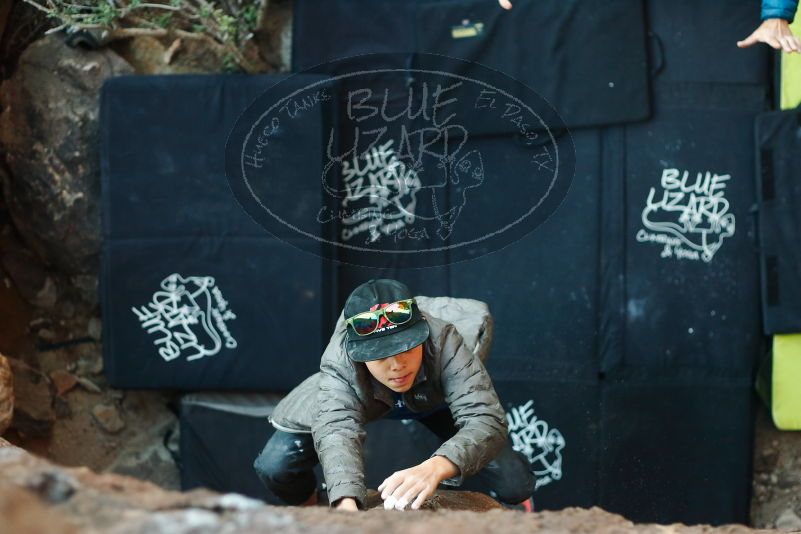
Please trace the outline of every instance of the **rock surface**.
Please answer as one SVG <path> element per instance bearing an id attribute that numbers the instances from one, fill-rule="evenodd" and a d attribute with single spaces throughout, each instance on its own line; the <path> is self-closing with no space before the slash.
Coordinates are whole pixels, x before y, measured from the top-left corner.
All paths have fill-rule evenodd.
<path id="1" fill-rule="evenodd" d="M 20 435 L 30 437 L 43 437 L 49 434 L 56 419 L 53 403 L 53 396 L 54 390 L 48 377 L 21 360 L 12 358 L 8 360 L 14 377 L 13 384 L 14 389 L 15 405 L 11 428 L 15 429 Z"/>
<path id="2" fill-rule="evenodd" d="M 125 423 L 116 406 L 109 404 L 98 404 L 92 408 L 92 414 L 97 424 L 104 430 L 113 434 L 119 432 L 125 427 Z"/>
<path id="3" fill-rule="evenodd" d="M 13 377 L 9 361 L 0 353 L 0 435 L 2 435 L 11 424 L 13 415 L 14 405 Z"/>
<path id="4" fill-rule="evenodd" d="M 751 524 L 756 527 L 801 531 L 801 522 L 796 522 L 795 518 L 801 517 L 801 431 L 782 431 L 776 428 L 771 419 L 770 412 L 761 404 L 756 414 L 755 431 L 753 491 L 751 505 Z"/>
<path id="5" fill-rule="evenodd" d="M 56 389 L 56 395 L 62 396 L 73 388 L 78 382 L 78 378 L 65 370 L 60 369 L 54 371 L 49 374 L 50 379 L 53 383 Z"/>
<path id="6" fill-rule="evenodd" d="M 221 50 L 210 47 L 205 41 L 201 42 L 183 39 L 179 39 L 177 43 L 170 43 L 168 39 L 149 36 L 137 36 L 111 43 L 110 47 L 134 68 L 138 74 L 176 74 L 199 73 L 217 73 L 223 61 L 223 54 Z"/>
<path id="7" fill-rule="evenodd" d="M 796 532 L 801 531 L 801 518 L 791 509 L 786 509 L 777 519 L 775 524 L 777 528 L 783 531 Z"/>
<path id="8" fill-rule="evenodd" d="M 91 51 L 68 48 L 58 34 L 51 34 L 34 42 L 21 54 L 15 74 L 0 86 L 0 104 L 4 112 L 0 116 L 0 140 L 10 172 L 3 185 L 7 204 L 16 228 L 36 254 L 48 264 L 68 274 L 96 273 L 100 238 L 100 211 L 99 126 L 98 121 L 100 88 L 105 79 L 111 76 L 134 73 L 132 67 L 111 50 Z"/>
<path id="9" fill-rule="evenodd" d="M 428 501 L 424 510 L 402 512 L 382 509 L 377 491 L 370 491 L 367 512 L 351 512 L 332 510 L 324 506 L 302 508 L 273 506 L 236 494 L 220 494 L 202 489 L 183 493 L 164 490 L 151 483 L 116 474 L 99 475 L 84 467 L 74 468 L 60 467 L 9 444 L 0 438 L 0 513 L 9 532 L 22 533 L 45 532 L 51 533 L 104 532 L 117 534 L 248 533 L 278 531 L 285 533 L 323 534 L 379 532 L 383 534 L 435 532 L 458 532 L 463 533 L 497 531 L 512 534 L 536 531 L 590 533 L 698 533 L 702 532 L 735 533 L 759 532 L 740 525 L 727 525 L 722 527 L 671 525 L 636 525 L 617 515 L 608 513 L 596 507 L 589 509 L 569 508 L 556 512 L 527 513 L 489 506 L 486 496 L 466 492 L 442 491 Z M 471 504 L 485 511 L 453 510 Z"/>

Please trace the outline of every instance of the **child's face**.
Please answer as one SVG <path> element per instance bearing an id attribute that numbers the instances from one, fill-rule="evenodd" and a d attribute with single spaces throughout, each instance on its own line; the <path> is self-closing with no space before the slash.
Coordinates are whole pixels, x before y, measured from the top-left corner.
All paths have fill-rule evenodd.
<path id="1" fill-rule="evenodd" d="M 423 345 L 421 344 L 406 351 L 386 358 L 364 362 L 371 374 L 380 382 L 396 392 L 405 392 L 411 387 L 422 363 L 423 351 Z M 392 380 L 395 378 L 402 378 L 402 381 Z"/>

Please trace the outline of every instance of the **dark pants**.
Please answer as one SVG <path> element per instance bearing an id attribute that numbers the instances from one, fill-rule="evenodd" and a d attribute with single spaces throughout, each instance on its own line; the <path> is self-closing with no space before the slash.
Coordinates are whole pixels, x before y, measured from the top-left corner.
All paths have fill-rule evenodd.
<path id="1" fill-rule="evenodd" d="M 313 469 L 319 462 L 310 433 L 288 433 L 276 429 L 274 433 L 254 462 L 253 466 L 262 482 L 278 497 L 289 505 L 299 505 L 309 499 L 318 485 Z M 525 455 L 513 449 L 510 439 L 507 435 L 507 442 L 496 457 L 474 476 L 483 490 L 492 497 L 506 504 L 517 504 L 531 496 L 534 490 L 535 479 L 530 470 L 530 465 Z M 444 409 L 418 421 L 429 429 L 444 442 L 458 432 L 449 409 Z"/>

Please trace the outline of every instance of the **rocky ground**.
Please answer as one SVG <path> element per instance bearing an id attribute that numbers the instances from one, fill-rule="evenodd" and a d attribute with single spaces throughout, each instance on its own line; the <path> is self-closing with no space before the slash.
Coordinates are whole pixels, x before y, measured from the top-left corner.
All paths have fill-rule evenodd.
<path id="1" fill-rule="evenodd" d="M 779 431 L 772 422 L 768 411 L 761 406 L 757 413 L 755 428 L 754 472 L 751 511 L 751 524 L 758 527 L 774 527 L 789 531 L 801 531 L 801 431 Z"/>
<path id="2" fill-rule="evenodd" d="M 39 315 L 43 311 L 27 305 L 6 276 L 4 285 L 0 278 L 0 311 L 3 317 L 16 318 L 10 323 L 0 320 L 0 354 L 5 354 L 8 368 L 13 377 L 13 416 L 7 425 L 0 424 L 0 435 L 34 453 L 66 466 L 86 466 L 94 470 L 131 474 L 154 482 L 166 488 L 177 489 L 179 484 L 178 470 L 162 440 L 168 430 L 177 428 L 177 419 L 167 405 L 174 396 L 166 392 L 117 390 L 109 387 L 102 372 L 102 359 L 99 340 L 99 319 L 75 317 L 50 320 Z M 76 338 L 82 341 L 72 344 L 67 343 Z M 0 414 L 4 400 L 0 398 Z"/>
<path id="3" fill-rule="evenodd" d="M 278 530 L 284 533 L 380 533 L 457 532 L 463 533 L 497 531 L 513 534 L 537 531 L 583 533 L 693 533 L 708 532 L 731 533 L 761 532 L 741 525 L 705 526 L 634 524 L 622 517 L 599 509 L 568 508 L 557 512 L 528 513 L 499 508 L 488 496 L 469 492 L 441 491 L 427 501 L 420 511 L 384 511 L 378 492 L 371 491 L 366 512 L 352 512 L 332 510 L 325 506 L 311 507 L 275 507 L 234 494 L 217 494 L 203 489 L 184 493 L 165 490 L 151 483 L 120 475 L 96 474 L 87 468 L 63 468 L 37 457 L 0 439 L 0 513 L 7 531 L 21 534 L 45 532 L 53 534 L 104 532 L 118 534 L 245 533 Z"/>

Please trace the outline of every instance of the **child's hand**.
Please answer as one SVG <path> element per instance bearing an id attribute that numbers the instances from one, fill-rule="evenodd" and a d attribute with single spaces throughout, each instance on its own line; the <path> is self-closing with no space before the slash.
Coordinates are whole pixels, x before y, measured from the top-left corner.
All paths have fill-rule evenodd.
<path id="1" fill-rule="evenodd" d="M 382 492 L 381 496 L 384 501 L 384 508 L 402 510 L 411 502 L 411 509 L 418 509 L 426 499 L 432 495 L 443 478 L 443 473 L 440 462 L 442 457 L 437 456 L 427 460 L 416 466 L 396 472 L 386 479 L 382 483 L 377 489 Z"/>

